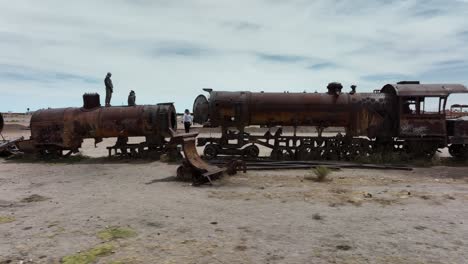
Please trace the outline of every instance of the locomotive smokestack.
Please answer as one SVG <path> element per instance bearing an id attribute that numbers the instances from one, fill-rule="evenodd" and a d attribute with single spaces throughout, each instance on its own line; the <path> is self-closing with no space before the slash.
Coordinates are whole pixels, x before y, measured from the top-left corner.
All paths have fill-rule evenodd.
<path id="1" fill-rule="evenodd" d="M 91 109 L 96 108 L 101 106 L 100 101 L 100 97 L 98 93 L 85 93 L 83 96 L 83 108 L 87 109 Z"/>
<path id="2" fill-rule="evenodd" d="M 341 83 L 337 82 L 331 82 L 333 83 L 329 83 L 327 87 L 328 91 L 327 93 L 331 95 L 338 95 L 340 94 L 343 87 Z"/>
<path id="3" fill-rule="evenodd" d="M 358 86 L 354 85 L 351 85 L 351 89 L 350 94 L 352 95 L 356 93 L 356 87 Z"/>

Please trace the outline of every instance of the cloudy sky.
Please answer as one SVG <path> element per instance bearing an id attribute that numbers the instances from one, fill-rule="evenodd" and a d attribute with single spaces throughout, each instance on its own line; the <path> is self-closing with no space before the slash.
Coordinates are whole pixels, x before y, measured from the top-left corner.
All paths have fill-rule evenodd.
<path id="1" fill-rule="evenodd" d="M 340 81 L 347 87 L 352 84 L 358 84 L 358 91 L 369 91 L 400 80 L 420 80 L 424 82 L 444 82 L 468 84 L 468 0 L 410 0 L 406 1 L 378 0 L 240 0 L 236 1 L 214 0 L 88 0 L 73 1 L 53 0 L 0 0 L 0 111 L 24 111 L 28 107 L 32 109 L 51 107 L 80 106 L 82 102 L 81 95 L 86 92 L 104 92 L 103 78 L 108 71 L 112 72 L 115 89 L 113 105 L 125 103 L 129 90 L 136 90 L 138 104 L 152 104 L 160 102 L 175 102 L 179 112 L 191 106 L 194 98 L 206 87 L 222 90 L 285 91 L 325 91 L 327 82 Z M 467 98 L 454 96 L 460 102 Z"/>

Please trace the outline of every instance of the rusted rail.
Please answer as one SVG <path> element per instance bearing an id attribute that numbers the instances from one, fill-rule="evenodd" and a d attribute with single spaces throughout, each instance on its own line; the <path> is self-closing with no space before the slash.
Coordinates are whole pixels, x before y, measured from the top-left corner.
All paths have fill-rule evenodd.
<path id="1" fill-rule="evenodd" d="M 247 170 L 261 170 L 284 169 L 303 169 L 314 168 L 320 166 L 326 166 L 332 168 L 367 169 L 395 170 L 404 170 L 409 171 L 414 168 L 399 165 L 379 164 L 363 164 L 344 162 L 332 162 L 310 161 L 267 161 L 246 161 L 245 164 Z M 230 162 L 226 160 L 210 160 L 209 163 L 211 164 L 221 166 Z"/>

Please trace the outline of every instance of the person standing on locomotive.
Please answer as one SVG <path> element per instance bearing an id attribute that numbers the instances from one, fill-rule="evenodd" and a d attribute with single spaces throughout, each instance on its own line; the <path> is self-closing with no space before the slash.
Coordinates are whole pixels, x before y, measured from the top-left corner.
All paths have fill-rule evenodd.
<path id="1" fill-rule="evenodd" d="M 134 91 L 132 90 L 131 90 L 128 97 L 128 106 L 135 106 L 136 104 L 136 95 Z"/>
<path id="2" fill-rule="evenodd" d="M 191 125 L 193 121 L 193 117 L 190 114 L 189 110 L 187 109 L 186 108 L 183 117 L 183 122 L 186 134 L 187 133 L 189 133 Z"/>
<path id="3" fill-rule="evenodd" d="M 113 91 L 113 87 L 112 80 L 109 78 L 113 75 L 109 72 L 108 72 L 104 81 L 106 90 L 105 106 L 108 107 L 112 106 L 110 104 L 110 103 Z"/>

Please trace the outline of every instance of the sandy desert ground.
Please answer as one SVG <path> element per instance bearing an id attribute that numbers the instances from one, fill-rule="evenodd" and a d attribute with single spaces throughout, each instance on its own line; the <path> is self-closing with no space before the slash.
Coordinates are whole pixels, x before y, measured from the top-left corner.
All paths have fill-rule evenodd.
<path id="1" fill-rule="evenodd" d="M 445 167 L 417 168 L 411 171 L 345 169 L 333 172 L 324 183 L 307 179 L 312 175 L 309 170 L 276 171 L 253 171 L 223 178 L 212 186 L 193 187 L 188 183 L 173 181 L 177 165 L 155 161 L 144 161 L 107 159 L 105 145 L 112 145 L 115 139 L 107 139 L 95 149 L 91 140 L 84 143 L 83 154 L 92 157 L 71 162 L 51 162 L 23 160 L 0 160 L 0 263 L 272 263 L 468 263 L 468 167 Z M 4 136 L 11 138 L 21 135 L 28 136 L 29 131 L 20 129 L 28 123 L 26 119 L 11 116 L 6 118 L 8 125 L 3 132 Z"/>

